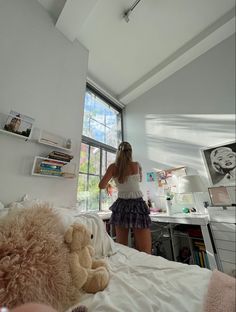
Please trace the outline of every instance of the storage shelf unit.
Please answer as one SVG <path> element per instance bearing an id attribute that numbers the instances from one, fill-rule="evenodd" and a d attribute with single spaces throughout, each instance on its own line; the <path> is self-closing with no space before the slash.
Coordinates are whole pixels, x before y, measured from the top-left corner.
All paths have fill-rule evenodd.
<path id="1" fill-rule="evenodd" d="M 26 141 L 30 139 L 29 138 L 25 136 L 15 133 L 2 129 L 0 129 L 0 133 L 6 134 L 7 135 L 14 136 L 18 138 L 26 140 Z"/>
<path id="2" fill-rule="evenodd" d="M 71 142 L 69 138 L 66 138 L 59 135 L 54 134 L 50 132 L 43 130 L 41 130 L 40 133 L 39 140 L 38 138 L 38 143 L 58 149 L 69 152 L 70 153 L 72 149 L 71 144 Z"/>
<path id="3" fill-rule="evenodd" d="M 195 225 L 190 225 L 192 226 L 186 225 L 181 225 L 182 230 L 175 230 L 176 225 L 171 225 L 171 235 L 173 244 L 173 248 L 174 260 L 190 264 L 195 264 L 205 268 L 210 268 L 205 246 L 203 238 L 200 231 L 200 227 Z M 186 259 L 181 258 L 181 249 L 189 250 L 189 255 L 186 254 Z M 187 232 L 192 228 L 195 232 L 199 227 L 199 235 L 194 236 Z"/>
<path id="4" fill-rule="evenodd" d="M 35 176 L 47 177 L 60 178 L 75 178 L 76 176 L 76 164 L 71 162 L 66 162 L 58 160 L 52 159 L 46 157 L 36 156 L 34 160 L 32 171 L 32 175 Z M 49 166 L 55 166 L 59 168 L 60 166 L 60 170 L 56 171 L 51 170 L 47 167 L 48 173 L 46 173 L 46 170 L 43 171 L 41 166 L 43 162 L 44 163 Z"/>
<path id="5" fill-rule="evenodd" d="M 236 277 L 236 220 L 235 207 L 227 207 L 227 209 L 223 209 L 223 207 L 209 207 L 210 225 L 215 244 L 219 258 L 220 264 L 220 270 L 227 274 Z"/>

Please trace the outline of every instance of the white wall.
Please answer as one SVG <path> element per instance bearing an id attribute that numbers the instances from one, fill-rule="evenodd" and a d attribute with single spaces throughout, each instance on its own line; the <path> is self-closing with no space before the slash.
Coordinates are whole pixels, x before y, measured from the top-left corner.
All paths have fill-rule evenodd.
<path id="1" fill-rule="evenodd" d="M 188 167 L 190 173 L 197 173 L 207 176 L 201 154 L 200 149 L 204 147 L 211 146 L 227 142 L 235 139 L 235 48 L 234 36 L 226 40 L 203 55 L 131 103 L 127 105 L 124 119 L 126 139 L 133 145 L 135 157 L 143 164 L 144 172 L 156 169 L 164 169 L 183 165 Z M 144 183 L 144 192 L 148 184 Z"/>
<path id="2" fill-rule="evenodd" d="M 80 144 L 82 128 L 83 104 L 87 73 L 88 51 L 78 42 L 71 43 L 55 28 L 53 22 L 48 14 L 36 0 L 0 0 L 0 113 L 8 113 L 11 109 L 33 117 L 36 121 L 35 126 L 58 134 L 71 138 L 74 144 L 75 161 L 78 162 Z M 17 199 L 26 193 L 33 197 L 51 201 L 61 205 L 69 205 L 75 203 L 77 180 L 36 177 L 31 176 L 31 172 L 34 156 L 39 155 L 45 155 L 53 149 L 31 142 L 26 142 L 8 135 L 0 134 L 0 200 L 5 204 Z M 33 135 L 36 136 L 37 130 Z"/>

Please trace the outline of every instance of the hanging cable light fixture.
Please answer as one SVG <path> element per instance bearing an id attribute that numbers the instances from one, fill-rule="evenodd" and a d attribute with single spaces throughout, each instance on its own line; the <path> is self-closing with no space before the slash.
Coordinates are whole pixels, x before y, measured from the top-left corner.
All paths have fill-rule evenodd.
<path id="1" fill-rule="evenodd" d="M 131 13 L 137 5 L 141 0 L 136 0 L 131 6 L 130 8 L 124 11 L 123 16 L 123 17 L 128 24 L 129 21 L 129 17 Z"/>

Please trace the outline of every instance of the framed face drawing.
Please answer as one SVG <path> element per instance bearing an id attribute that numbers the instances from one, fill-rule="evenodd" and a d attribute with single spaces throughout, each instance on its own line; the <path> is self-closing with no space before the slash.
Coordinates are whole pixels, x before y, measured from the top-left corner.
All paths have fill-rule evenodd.
<path id="1" fill-rule="evenodd" d="M 204 162 L 209 179 L 212 185 L 217 186 L 228 186 L 236 184 L 236 141 L 215 146 L 204 148 L 201 150 Z"/>

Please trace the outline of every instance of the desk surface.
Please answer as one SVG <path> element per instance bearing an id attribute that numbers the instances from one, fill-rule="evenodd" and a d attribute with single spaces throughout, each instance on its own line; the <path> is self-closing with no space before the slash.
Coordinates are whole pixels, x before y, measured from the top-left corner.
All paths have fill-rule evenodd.
<path id="1" fill-rule="evenodd" d="M 165 213 L 157 213 L 151 212 L 153 213 L 150 213 L 151 220 L 154 222 L 178 223 L 181 224 L 188 224 L 203 225 L 207 225 L 209 221 L 209 216 L 206 214 L 194 214 L 192 213 L 188 214 L 180 213 L 172 215 L 168 215 Z M 100 212 L 98 213 L 100 217 L 104 220 L 105 220 L 109 219 L 111 215 L 111 211 L 106 211 L 108 212 Z"/>
<path id="2" fill-rule="evenodd" d="M 172 215 L 167 215 L 164 213 L 151 213 L 150 216 L 152 221 L 155 222 L 159 222 L 176 223 L 183 224 L 202 225 L 207 225 L 209 222 L 209 216 L 206 214 L 192 214 L 194 213 L 186 214 L 180 213 Z"/>

